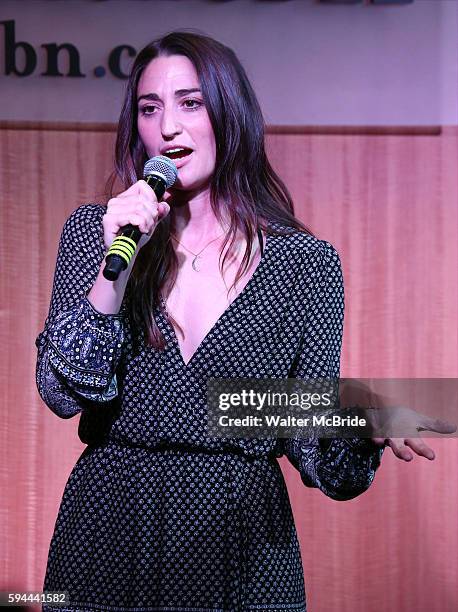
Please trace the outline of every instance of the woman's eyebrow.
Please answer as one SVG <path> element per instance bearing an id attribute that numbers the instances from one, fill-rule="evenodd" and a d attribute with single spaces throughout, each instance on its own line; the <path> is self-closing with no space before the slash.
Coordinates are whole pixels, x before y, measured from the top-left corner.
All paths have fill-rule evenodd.
<path id="1" fill-rule="evenodd" d="M 198 88 L 190 88 L 188 89 L 180 89 L 175 91 L 174 94 L 176 98 L 184 96 L 193 93 L 202 91 Z M 138 97 L 137 102 L 140 102 L 142 99 L 158 101 L 161 101 L 160 97 L 155 93 L 148 93 Z"/>

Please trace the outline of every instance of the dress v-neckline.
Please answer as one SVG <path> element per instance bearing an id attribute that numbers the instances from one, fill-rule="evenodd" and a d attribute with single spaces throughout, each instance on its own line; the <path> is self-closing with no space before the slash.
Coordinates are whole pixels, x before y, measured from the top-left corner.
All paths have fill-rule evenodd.
<path id="1" fill-rule="evenodd" d="M 266 233 L 264 245 L 261 242 L 261 257 L 256 268 L 247 283 L 242 290 L 226 308 L 215 322 L 201 341 L 187 362 L 184 359 L 175 329 L 167 316 L 167 311 L 165 301 L 161 294 L 160 301 L 161 308 L 159 312 L 170 332 L 173 346 L 180 360 L 182 365 L 185 370 L 191 366 L 191 362 L 195 361 L 201 351 L 203 346 L 207 343 L 217 328 L 221 325 L 223 320 L 227 317 L 229 312 L 233 310 L 241 300 L 242 296 L 245 297 L 253 287 L 265 266 L 267 258 L 271 250 L 267 248 L 270 241 L 270 235 Z"/>

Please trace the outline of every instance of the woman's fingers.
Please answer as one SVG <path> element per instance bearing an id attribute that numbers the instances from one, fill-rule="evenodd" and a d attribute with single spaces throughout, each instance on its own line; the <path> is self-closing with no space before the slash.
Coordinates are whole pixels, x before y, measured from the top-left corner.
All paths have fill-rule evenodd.
<path id="1" fill-rule="evenodd" d="M 405 444 L 411 448 L 418 455 L 423 456 L 432 461 L 435 457 L 435 452 L 420 438 L 409 438 L 405 440 Z"/>
<path id="2" fill-rule="evenodd" d="M 130 195 L 134 195 L 139 194 L 142 189 L 140 183 L 145 183 L 147 187 L 148 185 L 144 182 L 146 181 L 138 181 L 132 185 L 127 189 L 123 192 L 118 194 L 115 199 L 118 198 L 122 198 Z"/>
<path id="3" fill-rule="evenodd" d="M 166 190 L 163 195 L 162 200 L 162 201 L 166 201 L 167 203 L 171 203 L 170 202 L 173 197 L 173 196 L 172 192 Z"/>
<path id="4" fill-rule="evenodd" d="M 388 446 L 390 446 L 393 452 L 397 457 L 406 461 L 410 461 L 414 458 L 411 452 L 405 444 L 403 439 L 395 438 L 388 438 Z"/>
<path id="5" fill-rule="evenodd" d="M 435 419 L 406 408 L 399 409 L 393 409 L 391 414 L 384 409 L 385 415 L 389 415 L 390 419 L 385 418 L 384 426 L 387 436 L 386 438 L 376 437 L 370 438 L 374 443 L 380 446 L 386 445 L 390 446 L 394 454 L 399 458 L 408 461 L 413 460 L 413 455 L 411 451 L 430 460 L 435 459 L 435 453 L 423 440 L 417 433 L 421 431 L 431 431 L 442 434 L 447 434 L 454 433 L 457 429 L 456 424 L 439 419 Z M 378 426 L 374 428 L 374 433 L 383 434 Z M 392 433 L 409 437 L 398 438 L 389 436 L 394 434 Z"/>
<path id="6" fill-rule="evenodd" d="M 162 202 L 158 203 L 156 195 L 149 185 L 145 181 L 140 180 L 123 192 L 114 198 L 110 199 L 107 205 L 107 211 L 103 218 L 105 246 L 109 248 L 122 227 L 129 224 L 138 227 L 143 236 L 139 243 L 140 248 L 146 244 L 151 237 L 157 225 L 170 211 L 170 205 L 166 202 Z"/>
<path id="7" fill-rule="evenodd" d="M 414 458 L 409 448 L 413 450 L 417 455 L 422 456 L 430 460 L 435 459 L 435 452 L 420 438 L 408 438 L 404 439 L 394 438 L 388 438 L 384 439 L 378 438 L 373 438 L 371 440 L 377 444 L 381 444 L 381 441 L 390 447 L 395 455 L 399 458 L 406 461 L 410 461 Z"/>
<path id="8" fill-rule="evenodd" d="M 418 431 L 423 431 L 427 430 L 445 434 L 454 433 L 457 429 L 456 424 L 446 421 L 439 419 L 435 419 L 422 415 L 421 425 L 418 426 Z"/>
<path id="9" fill-rule="evenodd" d="M 159 218 L 160 220 L 169 214 L 170 210 L 170 206 L 167 202 L 162 201 L 158 204 Z"/>
<path id="10" fill-rule="evenodd" d="M 143 180 L 139 180 L 128 188 L 128 189 L 121 193 L 116 196 L 118 198 L 122 198 L 127 197 L 132 195 L 136 195 L 143 194 L 153 201 L 157 201 L 156 195 L 151 187 Z"/>
<path id="11" fill-rule="evenodd" d="M 148 233 L 152 225 L 152 224 L 145 213 L 141 211 L 137 212 L 137 209 L 131 210 L 126 206 L 126 209 L 115 213 L 111 217 L 106 219 L 107 228 L 109 228 L 115 233 L 122 227 L 126 225 L 131 224 L 139 228 L 142 233 Z"/>

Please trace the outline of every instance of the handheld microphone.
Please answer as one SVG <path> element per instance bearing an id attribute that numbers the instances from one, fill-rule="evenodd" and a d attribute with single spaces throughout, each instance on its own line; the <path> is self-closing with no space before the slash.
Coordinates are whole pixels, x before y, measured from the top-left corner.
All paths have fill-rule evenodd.
<path id="1" fill-rule="evenodd" d="M 106 264 L 102 275 L 108 280 L 113 281 L 117 280 L 119 273 L 127 268 L 135 252 L 142 235 L 138 227 L 129 224 L 121 228 L 121 234 L 115 238 L 107 253 L 105 260 Z M 177 168 L 171 159 L 167 157 L 160 155 L 150 159 L 145 163 L 143 175 L 145 180 L 153 190 L 159 202 L 167 189 L 171 187 L 175 182 L 177 177 Z"/>

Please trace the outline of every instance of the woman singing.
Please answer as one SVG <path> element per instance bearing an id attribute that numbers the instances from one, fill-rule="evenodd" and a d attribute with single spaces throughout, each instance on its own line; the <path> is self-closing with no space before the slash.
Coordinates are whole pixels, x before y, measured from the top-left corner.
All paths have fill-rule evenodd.
<path id="1" fill-rule="evenodd" d="M 286 487 L 277 458 L 285 454 L 299 471 L 303 482 L 336 500 L 352 499 L 370 487 L 384 448 L 370 439 L 253 439 L 209 437 L 207 429 L 207 379 L 212 378 L 338 378 L 344 307 L 340 259 L 332 245 L 313 236 L 295 217 L 290 193 L 268 163 L 264 147 L 264 124 L 257 98 L 235 53 L 210 37 L 177 31 L 151 43 L 140 52 L 133 65 L 118 126 L 115 173 L 125 189 L 106 203 L 79 206 L 66 221 L 61 236 L 50 308 L 44 331 L 38 337 L 37 385 L 42 399 L 56 415 L 66 419 L 80 413 L 79 436 L 86 445 L 66 484 L 49 552 L 44 591 L 69 591 L 71 611 L 173 610 L 182 611 L 306 610 L 303 575 L 299 547 Z M 137 225 L 143 235 L 133 260 L 115 282 L 106 281 L 102 273 L 106 251 L 125 224 Z M 178 179 L 159 204 L 152 189 L 142 179 L 144 162 L 158 154 L 172 158 L 178 169 Z M 407 446 L 392 444 L 396 456 L 407 458 Z M 430 449 L 419 445 L 415 451 L 426 456 Z"/>

